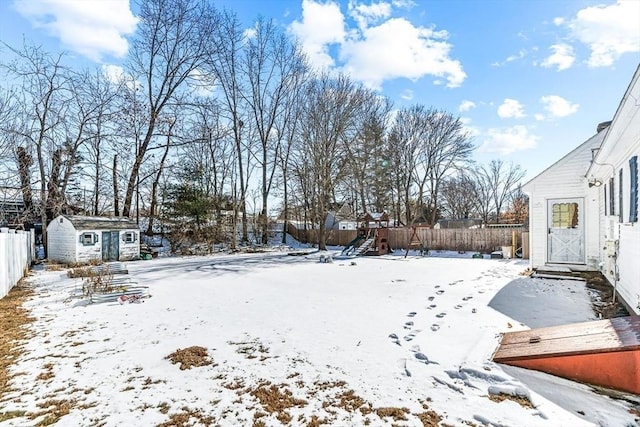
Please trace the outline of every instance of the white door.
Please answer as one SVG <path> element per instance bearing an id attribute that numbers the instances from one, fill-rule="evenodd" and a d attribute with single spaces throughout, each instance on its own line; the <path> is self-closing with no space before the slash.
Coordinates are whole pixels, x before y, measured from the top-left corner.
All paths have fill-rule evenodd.
<path id="1" fill-rule="evenodd" d="M 554 199 L 548 200 L 548 263 L 561 263 L 584 264 L 585 260 L 584 212 L 583 209 L 584 204 L 582 198 L 575 198 L 571 199 Z"/>

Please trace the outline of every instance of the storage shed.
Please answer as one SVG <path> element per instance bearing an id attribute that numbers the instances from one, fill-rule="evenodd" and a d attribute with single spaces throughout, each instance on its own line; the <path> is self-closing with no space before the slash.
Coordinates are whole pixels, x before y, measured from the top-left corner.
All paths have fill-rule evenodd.
<path id="1" fill-rule="evenodd" d="M 136 223 L 126 218 L 92 217 L 86 216 L 60 215 L 51 221 L 47 227 L 47 255 L 49 260 L 65 263 L 86 263 L 92 260 L 113 261 L 121 261 L 139 259 L 140 251 L 140 231 Z"/>

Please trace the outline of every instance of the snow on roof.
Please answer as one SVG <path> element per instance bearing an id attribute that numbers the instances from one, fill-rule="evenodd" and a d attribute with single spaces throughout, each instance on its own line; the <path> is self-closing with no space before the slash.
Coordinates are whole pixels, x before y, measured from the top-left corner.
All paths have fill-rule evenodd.
<path id="1" fill-rule="evenodd" d="M 133 229 L 138 229 L 138 225 L 133 221 L 125 217 L 103 217 L 91 216 L 69 215 L 61 215 L 71 222 L 76 229 L 116 230 Z"/>

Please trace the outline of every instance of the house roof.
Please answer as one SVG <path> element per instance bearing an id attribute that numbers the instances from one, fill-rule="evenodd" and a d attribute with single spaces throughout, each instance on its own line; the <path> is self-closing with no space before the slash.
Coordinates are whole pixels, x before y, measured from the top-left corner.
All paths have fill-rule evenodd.
<path id="1" fill-rule="evenodd" d="M 114 230 L 137 229 L 139 228 L 135 222 L 125 217 L 97 217 L 73 215 L 61 215 L 71 222 L 76 229 Z"/>

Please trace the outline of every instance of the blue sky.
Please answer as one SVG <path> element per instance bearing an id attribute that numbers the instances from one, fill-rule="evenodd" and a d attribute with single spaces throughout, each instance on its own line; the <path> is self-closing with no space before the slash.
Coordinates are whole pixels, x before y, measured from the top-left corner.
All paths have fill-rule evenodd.
<path id="1" fill-rule="evenodd" d="M 342 0 L 220 0 L 215 5 L 236 11 L 248 29 L 257 15 L 275 19 L 289 34 L 298 38 L 314 67 L 347 72 L 356 80 L 388 96 L 397 108 L 419 103 L 447 110 L 462 117 L 477 147 L 474 157 L 479 162 L 500 159 L 520 164 L 531 178 L 591 136 L 599 122 L 611 119 L 640 61 L 640 0 L 386 0 L 374 1 Z M 127 41 L 136 29 L 135 8 L 126 0 L 1 0 L 0 5 L 0 41 L 17 46 L 24 38 L 42 45 L 52 52 L 63 50 L 73 53 L 78 63 L 105 66 L 121 64 L 127 51 Z"/>

